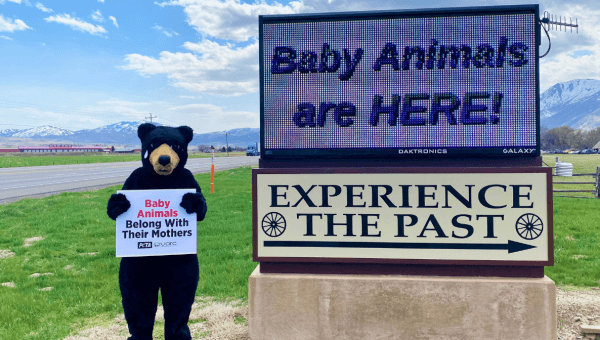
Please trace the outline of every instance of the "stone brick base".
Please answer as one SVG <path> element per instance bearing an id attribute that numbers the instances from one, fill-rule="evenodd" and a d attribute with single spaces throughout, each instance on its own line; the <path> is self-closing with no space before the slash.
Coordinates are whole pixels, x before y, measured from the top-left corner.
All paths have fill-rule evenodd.
<path id="1" fill-rule="evenodd" d="M 262 274 L 257 267 L 249 278 L 249 332 L 252 340 L 342 340 L 395 339 L 418 340 L 424 339 L 449 340 L 491 339 L 504 340 L 556 340 L 556 286 L 550 278 L 509 278 L 441 277 L 386 275 L 381 276 L 365 275 Z"/>

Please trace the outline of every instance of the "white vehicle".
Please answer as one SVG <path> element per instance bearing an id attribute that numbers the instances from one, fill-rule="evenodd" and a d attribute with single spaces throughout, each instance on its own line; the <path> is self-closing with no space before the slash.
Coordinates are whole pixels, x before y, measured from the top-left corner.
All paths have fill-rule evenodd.
<path id="1" fill-rule="evenodd" d="M 260 144 L 258 143 L 250 143 L 247 148 L 246 156 L 259 156 L 260 154 Z"/>

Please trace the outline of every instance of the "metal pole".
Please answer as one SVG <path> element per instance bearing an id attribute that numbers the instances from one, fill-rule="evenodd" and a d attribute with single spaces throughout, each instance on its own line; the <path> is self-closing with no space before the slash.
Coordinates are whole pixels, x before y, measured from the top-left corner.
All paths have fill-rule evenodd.
<path id="1" fill-rule="evenodd" d="M 214 148 L 212 148 L 211 151 L 212 156 L 211 167 L 211 193 L 214 193 Z"/>
<path id="2" fill-rule="evenodd" d="M 228 133 L 226 131 L 226 137 L 227 151 L 227 156 L 229 156 L 229 150 L 227 138 Z"/>

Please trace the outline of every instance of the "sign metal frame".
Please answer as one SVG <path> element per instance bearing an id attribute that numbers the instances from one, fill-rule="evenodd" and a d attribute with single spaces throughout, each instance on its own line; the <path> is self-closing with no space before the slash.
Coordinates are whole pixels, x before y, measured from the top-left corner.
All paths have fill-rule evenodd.
<path id="1" fill-rule="evenodd" d="M 539 46 L 541 42 L 541 29 L 539 25 L 539 5 L 518 5 L 451 8 L 382 11 L 348 12 L 308 14 L 273 15 L 259 15 L 259 63 L 260 85 L 260 125 L 261 157 L 265 159 L 280 159 L 303 158 L 321 159 L 326 158 L 393 158 L 397 159 L 418 158 L 440 158 L 444 159 L 455 157 L 487 157 L 494 158 L 507 157 L 519 159 L 541 156 L 540 139 L 540 129 Z M 448 154 L 400 154 L 397 147 L 383 148 L 348 148 L 338 149 L 334 148 L 324 149 L 315 148 L 307 149 L 265 149 L 264 102 L 264 74 L 263 27 L 268 24 L 317 22 L 332 21 L 352 21 L 409 18 L 446 17 L 475 16 L 480 15 L 509 15 L 512 14 L 534 14 L 536 18 L 535 45 L 535 57 L 533 61 L 535 65 L 535 88 L 536 142 L 535 151 L 531 153 L 522 153 L 506 154 L 500 151 L 511 147 L 501 147 L 457 148 L 447 147 Z M 427 147 L 413 147 L 409 149 L 430 149 Z M 492 148 L 495 152 L 489 152 Z"/>

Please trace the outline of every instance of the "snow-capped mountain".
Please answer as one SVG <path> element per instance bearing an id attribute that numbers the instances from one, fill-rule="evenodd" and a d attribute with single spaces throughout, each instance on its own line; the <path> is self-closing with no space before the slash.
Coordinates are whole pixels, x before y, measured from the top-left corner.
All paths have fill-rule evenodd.
<path id="1" fill-rule="evenodd" d="M 94 129 L 84 130 L 96 133 L 117 132 L 130 133 L 132 132 L 137 133 L 138 126 L 145 122 L 120 122 L 113 124 L 104 126 Z M 160 126 L 160 123 L 152 123 L 155 125 Z"/>
<path id="2" fill-rule="evenodd" d="M 249 143 L 256 143 L 260 142 L 260 128 L 239 128 L 226 131 L 227 135 L 223 132 L 216 132 L 201 134 L 194 134 L 194 138 L 191 144 L 193 145 L 197 145 L 201 144 L 217 146 L 223 146 L 227 143 L 231 146 L 247 147 Z"/>
<path id="3" fill-rule="evenodd" d="M 592 129 L 600 126 L 600 81 L 589 79 L 580 79 L 556 84 L 540 95 L 540 103 L 541 125 L 551 129 L 555 127 L 566 125 L 576 129 Z"/>
<path id="4" fill-rule="evenodd" d="M 79 143 L 90 143 L 113 144 L 138 145 L 140 142 L 137 133 L 138 126 L 145 122 L 141 121 L 139 122 L 121 122 L 92 129 L 85 129 L 74 132 L 73 136 L 70 140 Z M 162 124 L 156 123 L 152 124 L 159 126 Z"/>
<path id="5" fill-rule="evenodd" d="M 2 137 L 11 136 L 20 131 L 22 131 L 23 130 L 15 129 L 2 129 L 4 130 L 0 130 L 0 136 Z"/>
<path id="6" fill-rule="evenodd" d="M 93 129 L 89 129 L 74 131 L 48 126 L 22 130 L 12 129 L 0 130 L 0 137 L 14 137 L 29 138 L 40 141 L 47 140 L 85 144 L 129 145 L 136 146 L 141 143 L 137 135 L 138 126 L 145 122 L 121 122 Z M 250 143 L 259 142 L 260 130 L 257 128 L 241 128 L 227 131 L 227 136 L 222 132 L 215 132 L 200 134 L 194 134 L 194 137 L 190 145 L 195 146 L 200 144 L 204 144 L 218 146 L 224 146 L 227 142 L 231 146 L 246 146 Z M 161 123 L 152 123 L 160 127 Z"/>
<path id="7" fill-rule="evenodd" d="M 63 137 L 73 135 L 73 132 L 69 130 L 55 127 L 49 125 L 45 125 L 45 126 L 33 128 L 29 129 L 21 130 L 11 134 L 11 137 L 30 138 L 38 138 L 42 137 L 46 138 L 57 137 Z"/>

